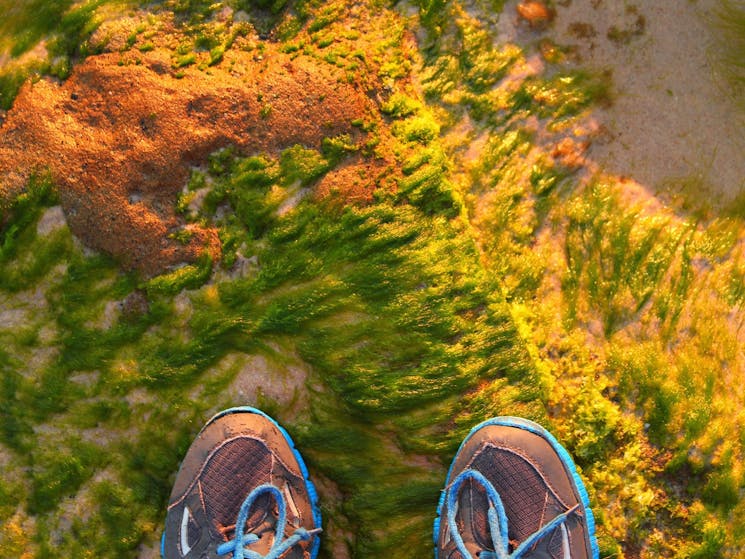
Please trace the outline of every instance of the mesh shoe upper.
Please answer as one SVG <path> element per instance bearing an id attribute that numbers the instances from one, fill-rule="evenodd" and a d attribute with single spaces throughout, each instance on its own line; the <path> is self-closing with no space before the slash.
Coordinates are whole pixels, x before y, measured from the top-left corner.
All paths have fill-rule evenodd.
<path id="1" fill-rule="evenodd" d="M 318 551 L 318 538 L 313 531 L 321 526 L 314 487 L 306 478 L 307 472 L 289 437 L 278 425 L 262 413 L 250 408 L 237 408 L 216 416 L 205 427 L 192 444 L 181 466 L 170 498 L 161 553 L 167 559 L 197 559 L 231 555 L 224 550 L 226 543 L 236 538 L 236 534 L 250 534 L 243 541 L 246 550 L 265 556 L 275 556 L 280 542 L 287 541 L 291 547 L 276 556 L 285 559 L 312 559 Z M 247 517 L 242 527 L 235 526 L 244 503 L 247 507 Z M 262 487 L 273 489 L 251 497 L 251 503 L 246 502 L 254 490 Z M 238 556 L 243 555 L 243 550 L 234 552 Z M 223 552 L 217 552 L 222 543 Z"/>
<path id="2" fill-rule="evenodd" d="M 439 507 L 435 528 L 436 558 L 441 559 L 470 559 L 474 557 L 495 557 L 500 540 L 505 547 L 504 554 L 535 559 L 561 559 L 598 558 L 597 545 L 594 538 L 594 523 L 585 492 L 568 455 L 560 445 L 537 424 L 513 418 L 495 418 L 475 428 L 464 442 L 453 462 Z M 506 535 L 493 534 L 500 531 L 500 509 Z M 462 553 L 458 545 L 459 537 L 468 556 Z M 449 525 L 448 516 L 454 519 L 455 531 Z M 492 520 L 488 515 L 489 508 L 494 508 Z M 448 510 L 448 501 L 454 506 Z"/>

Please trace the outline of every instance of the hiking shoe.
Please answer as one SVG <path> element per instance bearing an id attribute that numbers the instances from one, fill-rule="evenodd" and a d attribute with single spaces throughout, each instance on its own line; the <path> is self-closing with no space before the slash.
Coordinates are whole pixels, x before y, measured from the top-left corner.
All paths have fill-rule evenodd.
<path id="1" fill-rule="evenodd" d="M 170 498 L 161 547 L 163 559 L 214 559 L 220 557 L 260 559 L 315 559 L 320 542 L 321 520 L 315 488 L 309 480 L 306 466 L 286 431 L 261 411 L 247 407 L 229 409 L 214 416 L 201 431 L 189 449 L 181 465 Z"/>
<path id="2" fill-rule="evenodd" d="M 599 553 L 595 535 L 595 524 L 586 492 L 570 456 L 551 434 L 537 424 L 527 420 L 509 417 L 499 417 L 484 422 L 473 429 L 462 444 L 451 465 L 444 490 L 441 496 L 434 526 L 435 559 L 519 559 L 598 559 Z"/>

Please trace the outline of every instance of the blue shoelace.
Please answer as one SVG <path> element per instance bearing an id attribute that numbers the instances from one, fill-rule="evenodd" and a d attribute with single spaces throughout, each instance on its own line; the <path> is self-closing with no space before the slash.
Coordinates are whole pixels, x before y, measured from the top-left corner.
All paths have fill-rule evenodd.
<path id="1" fill-rule="evenodd" d="M 272 485 L 266 484 L 257 487 L 246 497 L 239 511 L 234 538 L 218 546 L 217 555 L 226 555 L 233 552 L 233 559 L 277 559 L 286 551 L 301 541 L 307 541 L 314 535 L 322 531 L 320 528 L 309 530 L 301 527 L 296 529 L 292 535 L 283 540 L 287 520 L 285 499 L 281 491 Z M 245 547 L 261 539 L 255 533 L 244 534 L 246 522 L 251 508 L 256 499 L 267 493 L 272 495 L 276 500 L 279 512 L 278 519 L 275 529 L 275 536 L 274 541 L 268 553 L 264 556 Z"/>
<path id="2" fill-rule="evenodd" d="M 502 501 L 499 494 L 489 480 L 477 470 L 467 469 L 459 474 L 448 490 L 447 499 L 447 521 L 450 532 L 463 559 L 474 559 L 468 551 L 458 529 L 455 516 L 457 501 L 461 487 L 466 480 L 473 480 L 483 486 L 486 492 L 489 503 L 488 520 L 494 551 L 483 550 L 479 555 L 479 559 L 519 559 L 525 557 L 535 543 L 567 520 L 570 515 L 578 509 L 578 505 L 559 515 L 523 541 L 511 554 L 509 553 L 508 520 Z"/>

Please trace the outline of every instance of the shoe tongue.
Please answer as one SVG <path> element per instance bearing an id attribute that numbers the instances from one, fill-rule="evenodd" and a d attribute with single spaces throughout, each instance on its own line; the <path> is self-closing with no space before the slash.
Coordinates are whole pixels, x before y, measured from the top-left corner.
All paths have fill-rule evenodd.
<path id="1" fill-rule="evenodd" d="M 276 523 L 276 518 L 273 513 L 274 509 L 274 503 L 269 495 L 261 495 L 254 503 L 247 519 L 243 530 L 243 534 L 253 534 L 260 535 L 266 532 L 272 532 Z M 237 527 L 233 524 L 221 524 L 216 518 L 213 522 L 214 529 L 227 541 L 234 538 Z"/>
<path id="2" fill-rule="evenodd" d="M 272 505 L 271 503 L 266 503 L 266 507 L 261 501 L 262 497 L 257 500 L 257 505 L 256 512 L 248 518 L 243 534 L 253 534 L 259 537 L 259 540 L 250 545 L 251 551 L 258 553 L 262 556 L 268 554 L 272 546 L 277 535 L 275 534 L 276 518 L 267 512 Z M 235 538 L 235 530 L 231 530 L 228 540 Z"/>
<path id="3" fill-rule="evenodd" d="M 200 477 L 201 491 L 207 517 L 213 519 L 215 536 L 221 539 L 226 537 L 224 531 L 219 529 L 235 525 L 241 507 L 251 489 L 269 481 L 272 465 L 271 455 L 262 442 L 251 438 L 244 437 L 232 440 L 220 447 L 208 460 Z M 252 507 L 247 524 L 248 530 L 261 525 L 268 510 L 273 510 L 271 499 L 268 495 L 259 497 Z M 228 484 L 225 480 L 232 480 Z"/>

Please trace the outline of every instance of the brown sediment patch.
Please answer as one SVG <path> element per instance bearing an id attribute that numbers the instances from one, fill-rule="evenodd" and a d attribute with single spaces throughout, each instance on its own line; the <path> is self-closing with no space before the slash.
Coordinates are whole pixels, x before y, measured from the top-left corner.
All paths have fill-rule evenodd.
<path id="1" fill-rule="evenodd" d="M 174 212 L 174 201 L 188 178 L 192 166 L 202 164 L 209 154 L 222 147 L 235 146 L 240 153 L 271 152 L 296 144 L 319 148 L 322 138 L 347 133 L 357 140 L 362 133 L 350 124 L 374 114 L 372 100 L 359 88 L 345 82 L 334 68 L 303 56 L 291 57 L 267 48 L 260 57 L 244 52 L 231 53 L 231 64 L 202 71 L 188 67 L 179 80 L 172 72 L 170 51 L 158 49 L 146 54 L 128 55 L 109 53 L 86 59 L 63 85 L 46 79 L 24 86 L 0 128 L 0 205 L 22 191 L 33 171 L 49 167 L 71 230 L 87 245 L 115 256 L 124 266 L 151 276 L 182 262 L 192 261 L 206 251 L 217 259 L 221 251 L 216 231 L 200 225 L 188 225 L 191 237 L 186 244 L 169 236 L 185 225 Z"/>
<path id="2" fill-rule="evenodd" d="M 387 190 L 396 190 L 395 181 L 388 172 L 390 169 L 382 159 L 368 160 L 361 156 L 356 156 L 344 164 L 326 174 L 318 183 L 315 192 L 319 198 L 337 197 L 346 203 L 361 204 L 367 204 L 373 201 L 375 188 L 380 186 Z M 381 182 L 387 179 L 394 182 L 389 185 L 382 185 Z"/>

